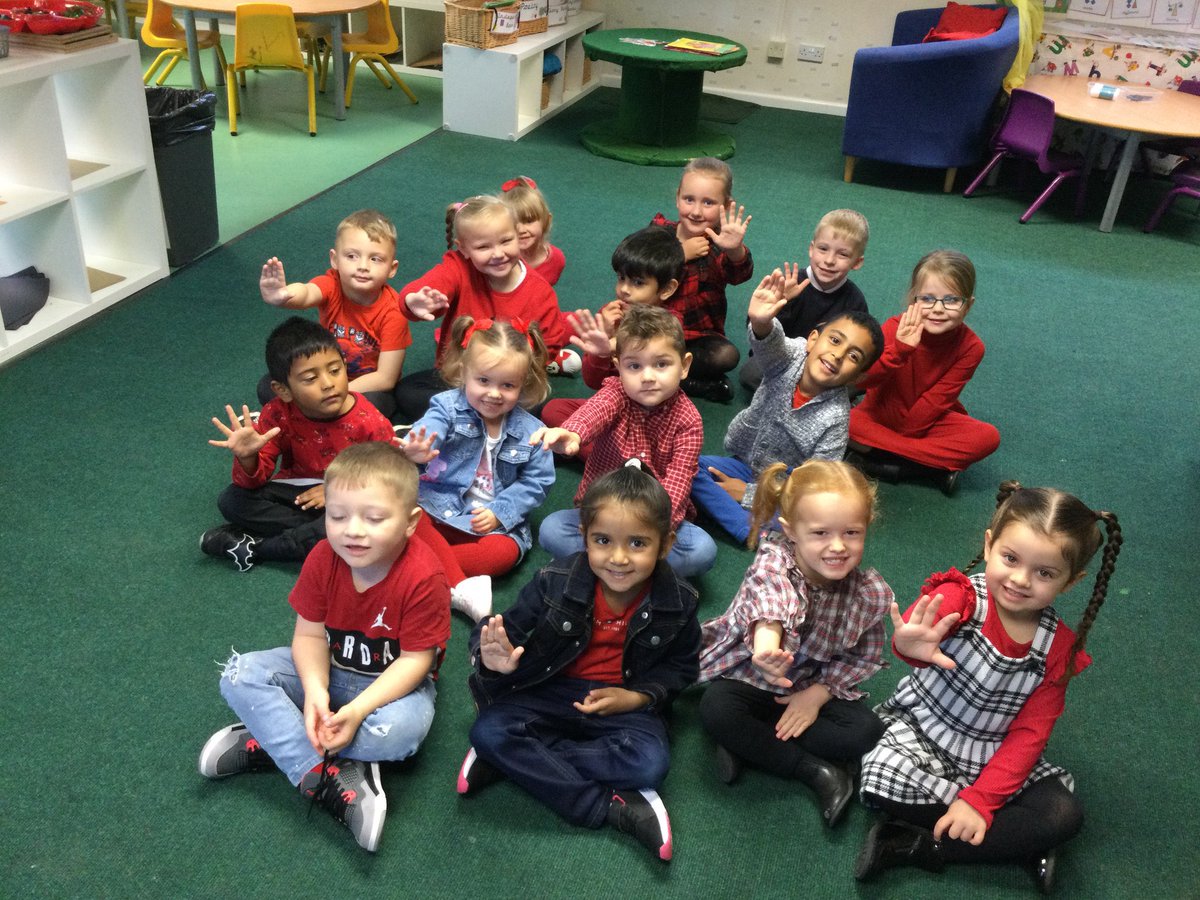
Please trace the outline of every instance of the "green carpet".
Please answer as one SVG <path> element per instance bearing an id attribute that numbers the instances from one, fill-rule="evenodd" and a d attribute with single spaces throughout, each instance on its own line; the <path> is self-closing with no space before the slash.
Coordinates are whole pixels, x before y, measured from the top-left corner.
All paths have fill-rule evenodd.
<path id="1" fill-rule="evenodd" d="M 681 697 L 672 726 L 675 763 L 663 791 L 675 829 L 676 860 L 663 867 L 624 835 L 570 828 L 509 784 L 461 801 L 452 789 L 473 713 L 466 685 L 465 623 L 455 620 L 433 731 L 417 759 L 385 770 L 390 812 L 379 853 L 368 857 L 330 817 L 307 808 L 274 772 L 209 783 L 195 771 L 198 748 L 231 717 L 217 690 L 218 662 L 229 653 L 287 643 L 293 618 L 285 601 L 298 567 L 261 566 L 244 576 L 198 553 L 197 536 L 219 521 L 214 499 L 229 478 L 229 456 L 205 444 L 222 404 L 252 400 L 266 334 L 281 316 L 258 299 L 257 270 L 276 253 L 294 278 L 323 270 L 335 225 L 348 211 L 371 204 L 393 216 L 400 231 L 398 286 L 433 264 L 442 252 L 444 205 L 523 173 L 535 176 L 555 211 L 554 239 L 569 257 L 559 291 L 563 308 L 596 307 L 612 297 L 611 248 L 660 210 L 670 213 L 678 173 L 591 157 L 575 139 L 605 101 L 601 95 L 581 102 L 516 144 L 438 132 L 248 234 L 0 373 L 1 572 L 10 647 L 3 660 L 3 722 L 14 753 L 3 770 L 0 870 L 5 897 L 153 897 L 596 896 L 1017 897 L 1031 894 L 1032 880 L 1017 865 L 957 868 L 939 877 L 906 869 L 859 887 L 849 874 L 870 817 L 857 805 L 837 831 L 827 832 L 805 788 L 751 771 L 732 789 L 716 781 L 711 745 L 698 727 L 695 689 Z M 754 217 L 747 236 L 760 272 L 802 257 L 814 223 L 829 207 L 854 206 L 870 219 L 873 237 L 857 280 L 880 319 L 898 310 L 912 265 L 926 250 L 946 245 L 967 251 L 979 269 L 978 301 L 968 318 L 990 350 L 963 400 L 1004 435 L 999 452 L 967 472 L 953 500 L 924 485 L 884 486 L 866 557 L 907 600 L 928 572 L 968 561 L 976 552 L 1002 478 L 1059 486 L 1120 515 L 1127 542 L 1089 646 L 1097 662 L 1072 688 L 1047 754 L 1074 772 L 1088 823 L 1060 858 L 1061 897 L 1196 897 L 1187 833 L 1200 795 L 1189 762 L 1197 735 L 1196 692 L 1186 673 L 1200 651 L 1187 586 L 1195 582 L 1197 344 L 1200 331 L 1194 276 L 1200 225 L 1182 203 L 1153 236 L 1139 232 L 1165 185 L 1135 179 L 1112 235 L 1095 230 L 1107 185 L 1095 182 L 1084 221 L 1070 219 L 1068 191 L 1020 227 L 1029 194 L 942 195 L 940 173 L 861 163 L 855 185 L 841 183 L 840 119 L 761 108 L 728 129 L 737 137 L 735 196 Z M 705 618 L 725 609 L 750 555 L 726 541 L 715 570 L 700 581 Z M 711 453 L 742 397 L 728 406 L 701 403 Z M 537 552 L 497 587 L 500 610 L 546 556 Z M 419 325 L 408 365 L 414 371 L 432 360 L 432 326 Z M 568 504 L 578 473 L 565 466 L 546 509 Z M 1058 607 L 1069 623 L 1077 620 L 1088 591 L 1079 587 Z M 868 683 L 880 699 L 905 671 L 898 663 Z M 749 286 L 731 290 L 733 335 Z M 555 379 L 556 393 L 583 394 L 578 381 Z"/>

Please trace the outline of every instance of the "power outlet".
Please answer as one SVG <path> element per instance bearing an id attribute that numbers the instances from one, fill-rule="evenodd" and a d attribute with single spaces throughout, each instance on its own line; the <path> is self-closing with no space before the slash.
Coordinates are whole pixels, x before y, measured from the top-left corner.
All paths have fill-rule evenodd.
<path id="1" fill-rule="evenodd" d="M 767 49 L 767 57 L 768 61 L 782 61 L 786 55 L 786 42 L 782 40 L 773 40 L 768 42 Z"/>
<path id="2" fill-rule="evenodd" d="M 797 49 L 797 60 L 817 63 L 822 63 L 824 56 L 824 46 L 820 45 L 800 44 Z"/>

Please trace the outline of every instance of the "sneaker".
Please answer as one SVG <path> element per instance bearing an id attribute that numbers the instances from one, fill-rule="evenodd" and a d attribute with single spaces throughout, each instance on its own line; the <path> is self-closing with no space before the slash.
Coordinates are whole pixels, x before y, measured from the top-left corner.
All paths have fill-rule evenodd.
<path id="1" fill-rule="evenodd" d="M 367 763 L 338 757 L 329 760 L 322 768 L 305 774 L 298 787 L 301 793 L 319 803 L 351 831 L 359 845 L 370 853 L 377 849 L 386 816 L 387 802 L 382 786 L 378 762 Z"/>
<path id="2" fill-rule="evenodd" d="M 623 790 L 614 792 L 610 801 L 607 822 L 615 828 L 634 837 L 661 860 L 668 861 L 672 858 L 673 849 L 670 823 L 665 806 L 655 790 L 644 789 L 635 791 Z"/>
<path id="3" fill-rule="evenodd" d="M 579 373 L 582 367 L 582 361 L 580 356 L 576 351 L 569 348 L 563 348 L 559 353 L 548 361 L 546 367 L 547 373 L 551 375 L 573 375 Z"/>
<path id="4" fill-rule="evenodd" d="M 249 415 L 249 419 L 251 424 L 257 425 L 262 411 L 252 411 Z M 238 418 L 239 423 L 243 425 L 247 424 L 244 416 L 239 415 Z"/>
<path id="5" fill-rule="evenodd" d="M 200 550 L 207 555 L 218 558 L 229 557 L 240 572 L 248 572 L 254 567 L 254 549 L 259 540 L 231 525 L 224 525 L 207 531 L 200 537 Z"/>
<path id="6" fill-rule="evenodd" d="M 217 779 L 245 772 L 269 769 L 274 767 L 272 759 L 242 723 L 235 723 L 214 733 L 203 746 L 199 759 L 199 773 L 208 778 Z"/>
<path id="7" fill-rule="evenodd" d="M 503 779 L 503 774 L 488 762 L 477 755 L 476 750 L 471 746 L 459 770 L 456 787 L 457 793 L 464 796 L 471 796 L 486 787 Z"/>
<path id="8" fill-rule="evenodd" d="M 491 577 L 486 575 L 468 577 L 450 589 L 451 609 L 461 612 L 470 617 L 472 621 L 477 623 L 492 612 L 492 594 Z"/>
<path id="9" fill-rule="evenodd" d="M 412 426 L 409 424 L 395 424 L 393 427 L 394 436 L 397 443 L 403 443 Z"/>

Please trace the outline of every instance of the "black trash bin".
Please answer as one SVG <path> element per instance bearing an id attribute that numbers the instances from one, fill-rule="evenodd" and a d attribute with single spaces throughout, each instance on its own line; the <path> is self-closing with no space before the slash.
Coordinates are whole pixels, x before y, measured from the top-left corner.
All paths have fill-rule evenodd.
<path id="1" fill-rule="evenodd" d="M 219 235 L 212 137 L 215 121 L 216 96 L 213 92 L 161 87 L 146 87 L 146 97 L 154 156 L 168 239 L 168 262 L 174 268 L 192 261 L 218 243 Z"/>

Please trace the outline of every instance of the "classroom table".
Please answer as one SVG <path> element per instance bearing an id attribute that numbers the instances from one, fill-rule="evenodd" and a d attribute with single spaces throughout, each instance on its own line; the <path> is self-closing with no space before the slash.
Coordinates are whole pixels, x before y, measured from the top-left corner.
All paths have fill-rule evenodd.
<path id="1" fill-rule="evenodd" d="M 1200 137 L 1200 96 L 1177 91 L 1125 83 L 1112 84 L 1122 92 L 1112 100 L 1089 96 L 1089 86 L 1099 82 L 1078 76 L 1033 75 L 1027 78 L 1022 88 L 1054 100 L 1056 116 L 1095 126 L 1124 140 L 1099 230 L 1103 232 L 1111 232 L 1139 143 L 1143 140 L 1162 136 L 1181 137 Z M 1093 154 L 1088 153 L 1089 167 Z"/>
<path id="2" fill-rule="evenodd" d="M 733 137 L 702 126 L 698 120 L 704 73 L 736 67 L 746 63 L 746 47 L 739 45 L 733 52 L 719 56 L 665 49 L 665 45 L 682 37 L 730 45 L 735 42 L 723 37 L 675 29 L 637 28 L 589 31 L 583 38 L 584 51 L 590 59 L 614 62 L 622 67 L 618 117 L 589 124 L 581 134 L 581 142 L 596 155 L 644 165 L 680 165 L 695 157 L 710 156 L 725 159 L 733 155 L 736 146 Z M 630 43 L 630 39 L 654 43 L 650 45 Z"/>

